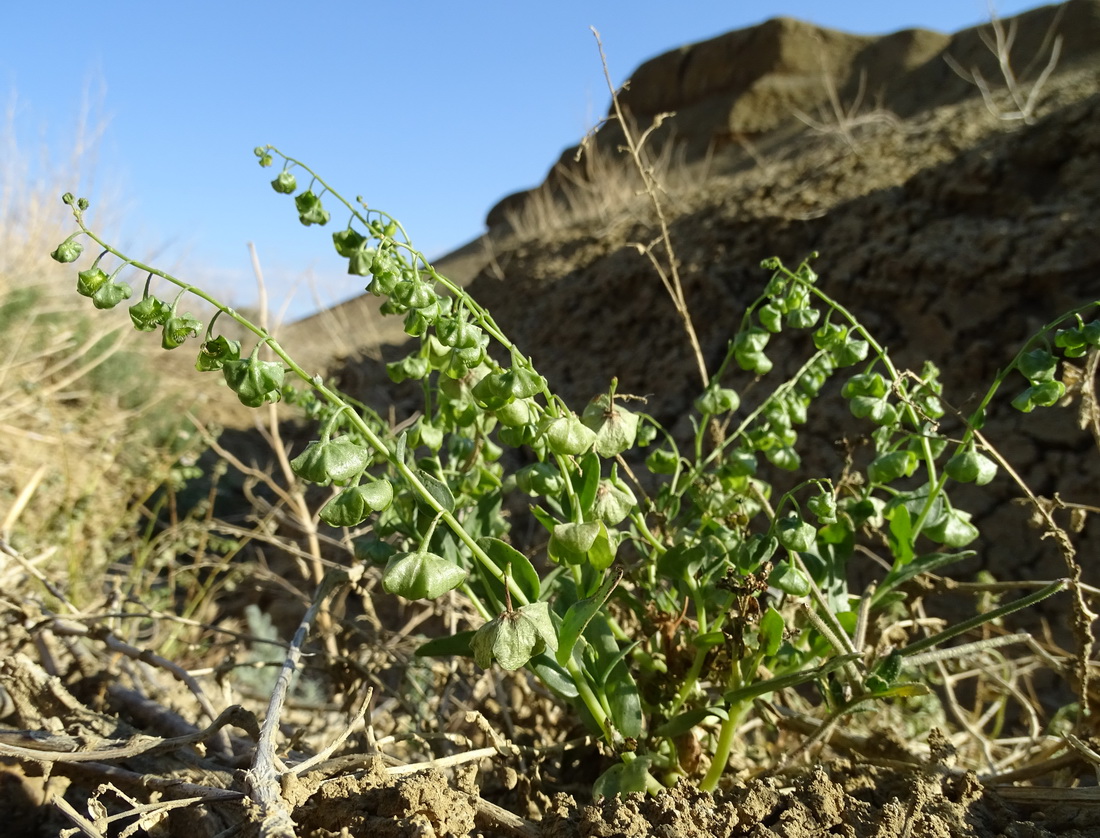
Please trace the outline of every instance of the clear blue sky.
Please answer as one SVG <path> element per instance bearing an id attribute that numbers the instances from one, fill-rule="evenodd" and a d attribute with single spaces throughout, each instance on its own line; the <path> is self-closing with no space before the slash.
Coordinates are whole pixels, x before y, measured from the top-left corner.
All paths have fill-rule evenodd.
<path id="1" fill-rule="evenodd" d="M 252 2 L 19 2 L 8 0 L 2 15 L 6 40 L 0 55 L 0 87 L 23 149 L 45 143 L 63 158 L 83 102 L 93 104 L 92 122 L 105 126 L 95 172 L 125 204 L 108 209 L 124 218 L 124 240 L 143 256 L 152 252 L 244 305 L 252 301 L 253 287 L 246 242 L 255 242 L 275 299 L 312 278 L 328 302 L 356 295 L 361 289 L 329 246 L 329 230 L 299 226 L 291 201 L 267 186 L 273 174 L 256 166 L 252 148 L 268 142 L 311 164 L 349 197 L 358 194 L 401 219 L 419 248 L 434 258 L 480 234 L 486 211 L 504 195 L 539 183 L 562 149 L 575 143 L 607 110 L 609 99 L 589 25 L 600 29 L 616 85 L 645 59 L 684 44 L 784 14 L 853 33 L 878 34 L 916 26 L 949 32 L 988 20 L 987 0 L 819 0 L 695 0 L 608 2 L 513 0 L 509 2 Z M 1041 4 L 1035 0 L 998 0 L 997 12 L 1006 17 Z M 291 312 L 299 314 L 313 307 L 306 287 L 297 290 Z"/>

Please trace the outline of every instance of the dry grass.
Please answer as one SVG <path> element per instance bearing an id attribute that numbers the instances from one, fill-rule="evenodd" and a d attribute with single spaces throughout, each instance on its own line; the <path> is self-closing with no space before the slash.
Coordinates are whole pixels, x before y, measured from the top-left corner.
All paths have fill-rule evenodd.
<path id="1" fill-rule="evenodd" d="M 112 554 L 136 520 L 141 507 L 170 473 L 176 424 L 141 371 L 144 360 L 131 329 L 117 318 L 99 317 L 71 287 L 71 273 L 49 259 L 49 253 L 68 233 L 68 212 L 59 199 L 69 189 L 91 190 L 97 143 L 104 126 L 90 127 L 86 113 L 79 121 L 65 159 L 52 159 L 44 149 L 28 152 L 20 147 L 15 104 L 9 108 L 0 147 L 4 148 L 0 194 L 0 434 L 5 454 L 0 460 L 0 508 L 5 508 L 0 536 L 30 553 L 51 552 L 48 566 L 67 568 L 74 598 L 81 600 L 95 589 Z"/>
<path id="2" fill-rule="evenodd" d="M 515 235 L 522 240 L 535 239 L 550 232 L 582 225 L 598 227 L 631 215 L 647 223 L 651 223 L 651 201 L 646 192 L 646 185 L 637 165 L 625 149 L 609 150 L 595 141 L 591 133 L 579 148 L 572 165 L 558 164 L 544 183 L 527 193 L 519 206 L 506 212 L 504 217 Z M 673 204 L 697 191 L 706 181 L 710 170 L 709 160 L 688 164 L 674 137 L 670 137 L 653 152 L 648 147 L 643 150 L 645 166 Z"/>

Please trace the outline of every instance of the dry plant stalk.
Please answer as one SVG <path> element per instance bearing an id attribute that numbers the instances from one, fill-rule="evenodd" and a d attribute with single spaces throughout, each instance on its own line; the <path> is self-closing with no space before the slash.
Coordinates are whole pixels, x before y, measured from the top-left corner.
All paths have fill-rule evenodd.
<path id="1" fill-rule="evenodd" d="M 625 139 L 626 147 L 643 182 L 645 192 L 648 196 L 655 212 L 660 231 L 658 240 L 663 247 L 665 255 L 665 263 L 653 252 L 657 241 L 648 245 L 634 244 L 638 251 L 649 259 L 673 303 L 689 342 L 695 359 L 702 386 L 706 387 L 710 380 L 706 363 L 685 296 L 672 243 L 668 221 L 659 194 L 663 189 L 656 177 L 652 166 L 643 155 L 643 149 L 646 141 L 653 131 L 660 126 L 664 115 L 658 117 L 648 129 L 636 138 L 622 109 L 617 92 L 611 78 L 600 34 L 595 28 L 590 27 L 598 46 L 605 79 L 611 93 L 613 108 Z"/>
<path id="2" fill-rule="evenodd" d="M 1011 53 L 1017 33 L 1018 21 L 1015 17 L 1010 21 L 1007 28 L 991 7 L 990 12 L 992 37 L 987 31 L 980 32 L 981 40 L 996 58 L 1005 87 L 1015 110 L 1005 110 L 997 104 L 995 93 L 978 68 L 965 69 L 948 53 L 943 58 L 955 73 L 978 88 L 988 111 L 996 118 L 1007 121 L 1021 120 L 1026 124 L 1033 124 L 1038 100 L 1047 81 L 1056 68 L 1059 60 L 1063 41 L 1062 36 L 1053 34 L 1065 11 L 1064 4 L 1057 12 L 1046 33 L 1039 51 L 1028 64 L 1021 76 L 1016 74 L 1011 65 Z M 1019 77 L 1029 75 L 1042 53 L 1049 49 L 1049 58 L 1036 79 L 1027 91 Z"/>
<path id="3" fill-rule="evenodd" d="M 831 113 L 820 107 L 817 119 L 798 109 L 793 110 L 794 115 L 815 132 L 824 136 L 840 138 L 851 151 L 857 151 L 854 130 L 861 126 L 871 124 L 883 124 L 895 128 L 900 128 L 900 122 L 894 114 L 882 108 L 876 108 L 866 113 L 860 113 L 866 91 L 866 70 L 860 69 L 858 88 L 851 105 L 845 107 L 840 98 L 833 75 L 828 69 L 824 55 L 822 53 L 822 82 L 828 97 Z"/>

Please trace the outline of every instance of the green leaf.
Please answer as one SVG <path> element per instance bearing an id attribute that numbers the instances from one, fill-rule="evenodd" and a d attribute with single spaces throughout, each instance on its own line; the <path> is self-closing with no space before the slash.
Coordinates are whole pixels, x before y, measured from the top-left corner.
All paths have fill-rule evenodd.
<path id="1" fill-rule="evenodd" d="M 873 596 L 873 602 L 876 606 L 889 592 L 901 586 L 922 573 L 931 573 L 941 568 L 977 554 L 973 551 L 963 551 L 956 553 L 944 553 L 940 552 L 922 555 L 903 565 L 899 563 L 893 566 L 876 589 Z"/>
<path id="2" fill-rule="evenodd" d="M 648 773 L 649 766 L 652 761 L 650 757 L 638 757 L 628 763 L 618 763 L 612 766 L 599 777 L 594 784 L 592 791 L 594 799 L 598 800 L 602 798 L 611 799 L 628 794 L 646 792 L 649 784 Z"/>
<path id="3" fill-rule="evenodd" d="M 699 708 L 679 713 L 654 730 L 653 735 L 659 737 L 674 738 L 688 732 L 708 718 L 715 718 L 725 720 L 729 718 L 727 710 L 720 706 Z"/>
<path id="4" fill-rule="evenodd" d="M 533 657 L 528 663 L 529 667 L 545 685 L 566 699 L 574 699 L 579 697 L 579 691 L 569 674 L 550 657 L 545 654 L 541 654 Z"/>
<path id="5" fill-rule="evenodd" d="M 356 560 L 376 565 L 384 566 L 397 551 L 392 545 L 376 536 L 372 535 L 368 537 L 356 538 L 353 542 L 354 556 Z"/>
<path id="6" fill-rule="evenodd" d="M 912 476 L 919 462 L 916 452 L 909 450 L 900 450 L 881 455 L 871 462 L 866 470 L 869 482 L 873 484 L 884 485 L 902 477 Z"/>
<path id="7" fill-rule="evenodd" d="M 911 561 L 914 556 L 913 544 L 915 537 L 912 531 L 912 520 L 908 507 L 899 504 L 890 511 L 890 523 L 889 527 L 891 547 L 895 558 L 894 567 L 903 566 Z"/>
<path id="8" fill-rule="evenodd" d="M 444 510 L 453 513 L 455 508 L 455 499 L 448 485 L 422 469 L 416 469 L 416 476 L 432 498 Z"/>
<path id="9" fill-rule="evenodd" d="M 467 571 L 436 554 L 425 551 L 396 553 L 388 562 L 382 578 L 383 589 L 388 593 L 395 594 L 409 600 L 434 599 L 462 584 L 467 576 Z"/>
<path id="10" fill-rule="evenodd" d="M 612 720 L 620 734 L 629 738 L 641 738 L 644 732 L 644 720 L 639 689 L 633 676 L 626 666 L 624 661 L 619 660 L 609 671 L 604 688 L 611 714 Z"/>
<path id="11" fill-rule="evenodd" d="M 599 588 L 592 596 L 578 601 L 569 607 L 563 619 L 558 636 L 558 645 L 556 660 L 559 665 L 566 666 L 582 633 L 610 597 L 612 592 L 621 579 L 623 574 L 620 569 L 617 573 L 608 574 Z"/>
<path id="12" fill-rule="evenodd" d="M 1037 348 L 1021 355 L 1017 364 L 1019 371 L 1034 385 L 1054 380 L 1058 362 L 1056 356 L 1044 349 Z"/>
<path id="13" fill-rule="evenodd" d="M 776 655 L 783 640 L 786 625 L 782 615 L 773 606 L 769 605 L 760 619 L 758 629 L 761 647 L 767 657 L 772 657 Z"/>
<path id="14" fill-rule="evenodd" d="M 456 656 L 473 657 L 471 642 L 476 632 L 472 630 L 465 630 L 452 635 L 445 634 L 430 640 L 420 645 L 414 653 L 417 657 L 435 657 Z"/>
<path id="15" fill-rule="evenodd" d="M 537 600 L 541 591 L 539 575 L 528 558 L 510 545 L 500 539 L 489 537 L 482 537 L 477 540 L 478 544 L 501 570 L 509 573 L 512 579 L 530 602 Z"/>

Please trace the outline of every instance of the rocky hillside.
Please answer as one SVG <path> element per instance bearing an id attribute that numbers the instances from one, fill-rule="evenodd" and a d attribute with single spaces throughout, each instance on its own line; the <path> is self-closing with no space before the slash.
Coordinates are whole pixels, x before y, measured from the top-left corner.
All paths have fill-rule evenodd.
<path id="1" fill-rule="evenodd" d="M 774 255 L 793 265 L 815 250 L 823 286 L 868 325 L 899 363 L 917 369 L 926 357 L 942 368 L 948 402 L 961 405 L 982 391 L 1030 333 L 1065 310 L 1100 295 L 1100 0 L 1071 0 L 1003 21 L 1023 96 L 1035 96 L 1022 108 L 1008 96 L 988 26 L 948 35 L 915 29 L 880 37 L 855 36 L 781 18 L 664 54 L 638 67 L 621 99 L 641 128 L 671 111 L 653 137 L 654 160 L 669 186 L 672 235 L 689 305 L 707 360 L 716 367 L 744 309 L 768 280 L 759 262 Z M 440 263 L 439 270 L 466 284 L 559 391 L 579 407 L 617 375 L 621 391 L 649 396 L 649 410 L 673 426 L 699 389 L 698 376 L 675 312 L 650 264 L 633 245 L 654 239 L 653 214 L 616 155 L 621 129 L 610 122 L 587 143 L 578 163 L 575 148 L 565 152 L 539 188 L 511 196 L 488 213 L 488 234 Z M 1071 409 L 1021 418 L 1002 402 L 991 419 L 990 433 L 1032 488 L 1084 504 L 1099 504 L 1096 442 Z M 341 379 L 361 397 L 410 411 L 416 403 L 388 384 L 378 359 L 403 355 L 401 325 L 378 317 L 376 299 L 365 296 L 288 329 L 287 346 L 311 342 L 317 361 L 342 351 Z M 1026 530 L 1021 511 L 1005 502 L 1018 491 L 1003 477 L 996 493 L 983 493 L 970 507 L 993 542 L 980 558 L 999 575 L 1023 563 L 1041 577 L 1065 572 Z M 834 447 L 843 405 L 804 439 L 804 459 L 832 474 L 842 464 Z M 341 347 L 316 342 L 321 331 L 355 339 Z M 752 383 L 740 372 L 725 383 L 743 391 Z M 1037 545 L 1023 556 L 1020 543 Z"/>

